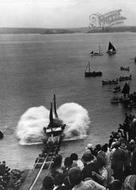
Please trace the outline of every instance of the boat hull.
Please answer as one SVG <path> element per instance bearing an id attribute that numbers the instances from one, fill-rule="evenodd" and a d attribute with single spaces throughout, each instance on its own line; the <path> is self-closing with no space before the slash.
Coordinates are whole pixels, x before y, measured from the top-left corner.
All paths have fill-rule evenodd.
<path id="1" fill-rule="evenodd" d="M 95 71 L 91 72 L 85 72 L 85 77 L 101 77 L 102 76 L 102 72 L 100 71 L 96 72 Z"/>
<path id="2" fill-rule="evenodd" d="M 130 70 L 129 67 L 120 67 L 120 70 L 123 71 L 129 71 Z"/>
<path id="3" fill-rule="evenodd" d="M 107 54 L 110 55 L 115 55 L 116 53 L 116 51 L 107 51 Z"/>
<path id="4" fill-rule="evenodd" d="M 102 80 L 102 85 L 117 85 L 118 84 L 118 80 L 108 80 L 106 81 Z"/>
<path id="5" fill-rule="evenodd" d="M 94 53 L 90 53 L 92 57 L 93 56 L 103 56 L 105 54 L 95 52 Z"/>

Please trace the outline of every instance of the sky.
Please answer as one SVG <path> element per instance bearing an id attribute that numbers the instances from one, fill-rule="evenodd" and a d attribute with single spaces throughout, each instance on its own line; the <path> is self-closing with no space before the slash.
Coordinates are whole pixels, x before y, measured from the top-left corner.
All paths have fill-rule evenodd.
<path id="1" fill-rule="evenodd" d="M 124 23 L 126 25 L 136 25 L 136 0 L 0 0 L 0 27 L 20 27 L 53 28 L 62 28 L 85 27 L 89 27 L 89 15 L 96 13 L 104 14 L 110 11 L 118 9 L 122 9 L 121 15 L 127 18 Z"/>

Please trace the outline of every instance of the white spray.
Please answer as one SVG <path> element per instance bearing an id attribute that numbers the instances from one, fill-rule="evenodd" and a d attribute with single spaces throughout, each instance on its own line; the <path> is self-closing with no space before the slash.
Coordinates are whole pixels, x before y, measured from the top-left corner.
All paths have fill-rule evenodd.
<path id="1" fill-rule="evenodd" d="M 89 128 L 90 121 L 87 110 L 83 108 L 83 107 L 78 104 L 74 103 L 66 103 L 59 107 L 58 111 L 57 111 L 59 116 L 64 122 L 66 125 L 65 132 L 64 130 L 65 136 L 65 138 L 67 139 L 76 138 L 74 139 L 84 138 L 86 137 L 88 128 Z"/>
<path id="2" fill-rule="evenodd" d="M 38 107 L 33 107 L 28 109 L 21 117 L 18 123 L 16 131 L 16 135 L 19 140 L 19 143 L 23 145 L 27 145 L 41 143 L 43 136 L 43 127 L 47 127 L 49 123 L 49 110 L 42 106 Z M 66 125 L 65 131 L 64 131 L 66 140 L 67 139 L 71 139 L 75 138 L 76 139 L 83 138 L 86 136 L 88 128 L 89 128 L 90 121 L 87 110 L 83 108 L 83 107 L 76 103 L 66 103 L 59 107 L 57 111 L 59 118 L 63 120 L 63 121 Z"/>

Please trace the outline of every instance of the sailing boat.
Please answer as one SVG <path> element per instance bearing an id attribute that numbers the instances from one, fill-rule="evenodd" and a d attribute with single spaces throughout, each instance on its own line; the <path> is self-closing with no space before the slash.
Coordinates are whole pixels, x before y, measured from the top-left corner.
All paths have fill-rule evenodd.
<path id="1" fill-rule="evenodd" d="M 54 93 L 53 104 L 53 106 L 51 102 L 51 105 L 49 117 L 49 124 L 46 129 L 44 126 L 44 130 L 43 128 L 45 134 L 49 137 L 60 136 L 63 132 L 66 125 L 65 125 L 61 119 L 59 119 L 56 109 L 56 97 Z M 54 114 L 55 118 L 53 118 L 53 107 L 54 109 Z"/>
<path id="2" fill-rule="evenodd" d="M 135 56 L 134 61 L 136 64 L 136 58 Z"/>
<path id="3" fill-rule="evenodd" d="M 116 49 L 110 41 L 109 44 L 107 52 L 109 55 L 113 55 L 116 54 Z"/>
<path id="4" fill-rule="evenodd" d="M 100 71 L 91 71 L 90 65 L 90 61 L 88 61 L 88 63 L 86 67 L 85 71 L 84 75 L 85 73 L 85 77 L 95 77 L 102 76 L 102 72 Z"/>
<path id="5" fill-rule="evenodd" d="M 100 44 L 99 46 L 99 51 L 97 52 L 92 51 L 90 52 L 91 56 L 103 56 L 104 55 L 101 51 Z"/>
<path id="6" fill-rule="evenodd" d="M 2 131 L 0 131 L 0 140 L 3 139 L 4 135 Z"/>

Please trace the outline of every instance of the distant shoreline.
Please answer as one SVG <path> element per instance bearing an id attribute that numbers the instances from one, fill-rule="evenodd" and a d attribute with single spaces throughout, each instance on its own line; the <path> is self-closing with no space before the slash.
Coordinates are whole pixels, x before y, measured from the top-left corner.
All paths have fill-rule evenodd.
<path id="1" fill-rule="evenodd" d="M 123 27 L 119 26 L 121 27 L 108 27 L 101 29 L 95 29 L 93 30 L 88 27 L 74 28 L 0 28 L 0 34 L 61 34 L 78 33 L 104 33 L 121 32 L 136 32 L 136 26 L 121 26 Z"/>

